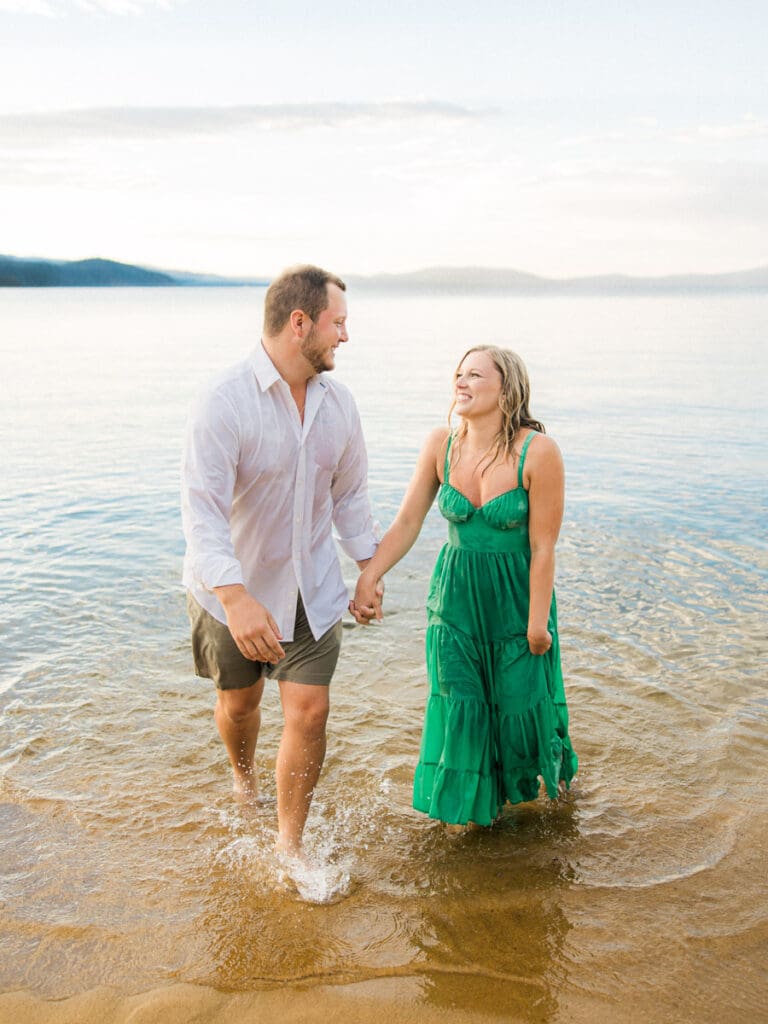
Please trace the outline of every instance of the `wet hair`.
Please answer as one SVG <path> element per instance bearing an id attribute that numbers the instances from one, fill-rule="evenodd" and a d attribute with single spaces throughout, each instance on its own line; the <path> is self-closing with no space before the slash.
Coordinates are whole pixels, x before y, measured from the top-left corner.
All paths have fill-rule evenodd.
<path id="1" fill-rule="evenodd" d="M 502 416 L 501 426 L 484 459 L 483 474 L 499 457 L 512 457 L 514 444 L 521 428 L 526 427 L 545 434 L 545 425 L 532 417 L 529 410 L 530 392 L 530 382 L 526 368 L 520 356 L 510 350 L 490 345 L 477 345 L 467 350 L 458 363 L 457 372 L 466 358 L 474 352 L 487 352 L 501 376 L 501 392 L 499 396 L 499 405 Z M 467 432 L 467 424 L 465 420 L 453 433 L 452 456 L 455 448 L 457 462 L 460 455 L 461 444 Z M 456 405 L 455 396 L 449 410 L 449 422 Z"/>
<path id="2" fill-rule="evenodd" d="M 297 265 L 284 270 L 270 285 L 266 294 L 264 308 L 264 333 L 268 336 L 274 337 L 284 328 L 293 311 L 301 310 L 315 323 L 320 313 L 329 306 L 328 285 L 333 284 L 346 292 L 346 284 L 338 277 L 314 265 Z"/>

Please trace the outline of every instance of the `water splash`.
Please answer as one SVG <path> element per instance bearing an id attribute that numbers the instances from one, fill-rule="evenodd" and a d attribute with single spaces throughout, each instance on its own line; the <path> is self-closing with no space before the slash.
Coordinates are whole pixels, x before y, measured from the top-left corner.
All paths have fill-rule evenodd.
<path id="1" fill-rule="evenodd" d="M 330 904 L 345 898 L 351 892 L 352 882 L 350 873 L 343 866 L 327 860 L 319 860 L 282 854 L 277 856 L 278 866 L 277 876 L 279 881 L 288 891 L 292 891 L 302 901 L 315 904 Z"/>
<path id="2" fill-rule="evenodd" d="M 273 846 L 274 834 L 260 833 L 256 835 L 242 835 L 233 839 L 215 854 L 214 863 L 217 867 L 234 868 L 248 876 L 251 885 L 264 892 L 275 891 L 312 904 L 330 904 L 346 897 L 352 889 L 352 862 L 336 862 L 327 850 L 318 849 L 316 844 L 302 856 L 294 856 L 276 851 Z"/>

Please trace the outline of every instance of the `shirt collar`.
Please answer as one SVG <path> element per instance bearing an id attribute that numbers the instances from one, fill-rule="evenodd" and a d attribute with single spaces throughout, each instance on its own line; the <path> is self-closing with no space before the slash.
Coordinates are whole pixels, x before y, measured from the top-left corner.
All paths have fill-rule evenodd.
<path id="1" fill-rule="evenodd" d="M 277 369 L 264 348 L 262 343 L 260 342 L 251 355 L 251 364 L 255 375 L 262 392 L 266 391 L 277 381 L 282 379 Z"/>
<path id="2" fill-rule="evenodd" d="M 251 354 L 251 365 L 262 393 L 266 391 L 277 381 L 283 379 L 263 346 L 261 341 Z M 324 393 L 328 388 L 324 373 L 308 379 L 308 387 L 312 389 L 320 387 Z"/>

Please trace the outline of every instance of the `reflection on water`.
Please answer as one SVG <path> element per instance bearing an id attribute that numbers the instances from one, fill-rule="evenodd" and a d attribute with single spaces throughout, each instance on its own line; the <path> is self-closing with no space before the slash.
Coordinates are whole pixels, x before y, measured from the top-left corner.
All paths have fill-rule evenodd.
<path id="1" fill-rule="evenodd" d="M 272 850 L 275 824 L 273 766 L 280 724 L 274 689 L 269 692 L 258 761 L 267 803 L 251 810 L 232 803 L 222 750 L 212 725 L 213 692 L 191 674 L 183 599 L 177 587 L 181 549 L 176 496 L 179 436 L 196 383 L 249 347 L 261 293 L 245 292 L 0 294 L 7 329 L 0 343 L 0 371 L 11 386 L 2 418 L 0 576 L 4 652 L 0 691 L 1 985 L 56 999 L 109 984 L 122 995 L 186 982 L 204 993 L 189 1020 L 218 993 L 308 993 L 306 1010 L 347 1019 L 474 1019 L 473 1015 L 519 1021 L 757 1020 L 763 1011 L 768 923 L 762 881 L 766 826 L 766 554 L 762 399 L 767 311 L 763 300 L 514 300 L 358 299 L 353 308 L 353 342 L 341 351 L 340 372 L 358 396 L 371 450 L 371 487 L 379 519 L 390 522 L 424 432 L 444 415 L 445 381 L 468 342 L 498 339 L 496 323 L 513 322 L 539 398 L 533 405 L 564 448 L 570 485 L 558 580 L 564 663 L 580 777 L 569 802 L 510 807 L 495 829 L 455 836 L 409 808 L 424 698 L 423 597 L 444 526 L 432 513 L 418 546 L 389 578 L 385 624 L 364 630 L 349 622 L 332 696 L 328 761 L 310 819 L 308 841 L 317 871 L 291 880 Z M 713 446 L 711 422 L 737 414 L 740 426 L 724 460 Z M 47 365 L 44 388 L 35 367 Z"/>

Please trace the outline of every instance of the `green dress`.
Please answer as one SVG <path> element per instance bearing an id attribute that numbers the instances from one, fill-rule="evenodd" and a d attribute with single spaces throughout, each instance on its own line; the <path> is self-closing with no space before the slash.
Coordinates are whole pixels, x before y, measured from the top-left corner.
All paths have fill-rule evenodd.
<path id="1" fill-rule="evenodd" d="M 530 554 L 528 527 L 528 494 L 522 485 L 526 451 L 535 432 L 531 432 L 524 442 L 519 461 L 517 486 L 477 508 L 449 483 L 450 439 L 445 464 L 445 478 L 437 503 L 448 524 L 448 540 L 440 552 L 431 580 L 427 606 L 426 659 L 430 690 L 425 713 L 420 756 L 415 775 L 413 806 L 434 818 L 451 823 L 492 824 L 507 800 L 512 804 L 537 798 L 542 778 L 550 799 L 557 796 L 560 779 L 568 785 L 576 772 L 577 758 L 568 736 L 568 717 L 560 661 L 555 598 L 553 594 L 548 623 L 553 645 L 545 655 L 531 655 L 527 642 Z"/>

